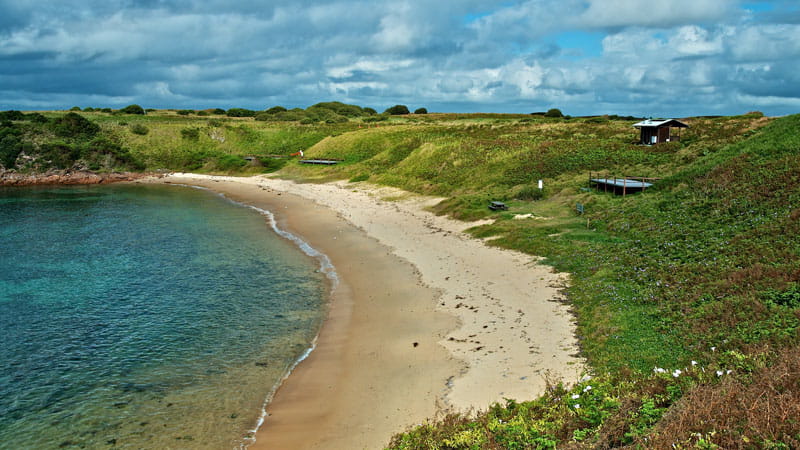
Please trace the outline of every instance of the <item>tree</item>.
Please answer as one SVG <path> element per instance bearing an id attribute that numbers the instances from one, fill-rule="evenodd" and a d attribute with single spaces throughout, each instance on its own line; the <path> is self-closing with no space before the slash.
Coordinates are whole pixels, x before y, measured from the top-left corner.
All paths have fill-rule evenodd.
<path id="1" fill-rule="evenodd" d="M 385 113 L 392 115 L 405 115 L 410 114 L 410 112 L 407 106 L 403 105 L 395 105 L 385 110 Z"/>
<path id="2" fill-rule="evenodd" d="M 279 105 L 277 105 L 270 108 L 265 111 L 268 114 L 274 114 L 287 111 L 288 110 L 284 107 Z"/>
<path id="3" fill-rule="evenodd" d="M 30 113 L 25 115 L 25 120 L 36 123 L 47 123 L 48 121 L 47 117 L 39 113 L 33 112 L 35 113 Z"/>
<path id="4" fill-rule="evenodd" d="M 52 127 L 55 134 L 62 137 L 78 138 L 79 137 L 92 137 L 100 131 L 100 127 L 82 116 L 74 112 L 70 112 L 60 118 L 56 119 L 52 122 Z"/>
<path id="5" fill-rule="evenodd" d="M 9 110 L 7 111 L 0 112 L 0 120 L 5 121 L 20 121 L 25 120 L 25 114 L 20 111 L 14 110 Z"/>
<path id="6" fill-rule="evenodd" d="M 555 108 L 551 108 L 553 109 L 549 109 L 545 114 L 545 117 L 558 118 L 564 117 L 562 113 L 559 109 Z"/>
<path id="7" fill-rule="evenodd" d="M 422 107 L 423 108 L 419 108 L 414 111 L 414 114 L 427 114 L 428 112 L 426 108 Z"/>
<path id="8" fill-rule="evenodd" d="M 227 116 L 232 117 L 253 117 L 256 115 L 256 111 L 251 110 L 242 108 L 231 108 L 226 112 Z"/>
<path id="9" fill-rule="evenodd" d="M 132 114 L 143 115 L 145 114 L 145 110 L 140 106 L 136 104 L 131 104 L 121 109 L 120 112 L 124 114 Z"/>

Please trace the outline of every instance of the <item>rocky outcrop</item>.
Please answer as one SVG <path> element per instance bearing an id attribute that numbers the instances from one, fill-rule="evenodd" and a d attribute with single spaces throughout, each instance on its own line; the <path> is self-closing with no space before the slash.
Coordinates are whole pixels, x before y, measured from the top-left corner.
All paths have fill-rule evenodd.
<path id="1" fill-rule="evenodd" d="M 24 174 L 13 172 L 4 172 L 0 171 L 0 186 L 22 186 L 45 185 L 75 185 L 104 184 L 118 182 L 131 181 L 145 177 L 158 176 L 163 176 L 160 174 L 131 172 L 111 173 L 97 173 L 89 171 L 56 170 L 38 174 Z"/>

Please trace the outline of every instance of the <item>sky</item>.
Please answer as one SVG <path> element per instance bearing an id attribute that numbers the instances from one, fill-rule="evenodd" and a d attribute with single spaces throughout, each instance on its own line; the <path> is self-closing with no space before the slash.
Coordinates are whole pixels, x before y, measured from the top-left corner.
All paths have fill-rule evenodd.
<path id="1" fill-rule="evenodd" d="M 203 109 L 241 107 L 262 110 L 275 105 L 304 108 L 320 101 L 339 101 L 382 110 L 398 103 L 435 112 L 493 112 L 528 113 L 557 108 L 570 115 L 611 114 L 660 117 L 740 114 L 756 110 L 772 115 L 800 113 L 800 0 L 529 0 L 525 1 L 457 0 L 269 0 L 0 0 L 0 109 L 42 110 L 92 106 L 117 108 L 135 103 L 147 108 Z"/>

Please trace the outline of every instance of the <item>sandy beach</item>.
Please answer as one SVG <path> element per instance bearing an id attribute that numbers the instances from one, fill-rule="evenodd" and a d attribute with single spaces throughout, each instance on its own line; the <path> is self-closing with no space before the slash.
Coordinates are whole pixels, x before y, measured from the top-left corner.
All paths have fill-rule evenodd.
<path id="1" fill-rule="evenodd" d="M 579 357 L 572 318 L 558 291 L 567 280 L 529 255 L 492 248 L 462 232 L 472 224 L 436 216 L 423 209 L 441 200 L 413 195 L 398 190 L 357 183 L 301 184 L 263 176 L 246 178 L 175 174 L 154 181 L 207 187 L 236 201 L 273 211 L 280 227 L 297 235 L 330 257 L 340 281 L 333 293 L 328 316 L 318 338 L 317 347 L 279 388 L 267 409 L 268 416 L 250 449 L 315 448 L 336 449 L 383 448 L 393 434 L 447 410 L 479 410 L 505 398 L 531 399 L 544 390 L 545 375 L 571 382 L 577 380 L 584 365 Z"/>

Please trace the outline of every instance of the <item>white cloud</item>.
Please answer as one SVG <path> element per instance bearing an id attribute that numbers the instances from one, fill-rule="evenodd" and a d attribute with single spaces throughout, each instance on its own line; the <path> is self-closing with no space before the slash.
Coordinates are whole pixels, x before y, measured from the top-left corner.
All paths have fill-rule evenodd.
<path id="1" fill-rule="evenodd" d="M 275 104 L 306 106 L 323 100 L 342 100 L 374 107 L 402 103 L 459 108 L 463 110 L 532 111 L 553 104 L 572 114 L 675 111 L 666 115 L 755 109 L 753 98 L 765 97 L 777 113 L 794 109 L 800 83 L 800 24 L 759 22 L 761 16 L 741 9 L 739 0 L 673 0 L 665 3 L 646 0 L 444 0 L 432 3 L 421 0 L 372 1 L 360 0 L 290 0 L 227 2 L 220 0 L 163 0 L 151 2 L 84 0 L 70 3 L 17 1 L 11 6 L 0 0 L 0 84 L 7 93 L 0 106 L 39 105 L 46 97 L 71 105 L 92 102 L 95 107 L 133 101 L 155 107 L 238 106 L 260 108 Z"/>
<path id="2" fill-rule="evenodd" d="M 677 0 L 663 1 L 641 0 L 588 0 L 589 6 L 578 17 L 575 23 L 585 26 L 601 28 L 616 27 L 643 26 L 661 28 L 669 28 L 678 25 L 690 24 L 700 22 L 711 22 L 720 20 L 728 16 L 738 3 L 733 0 Z"/>

